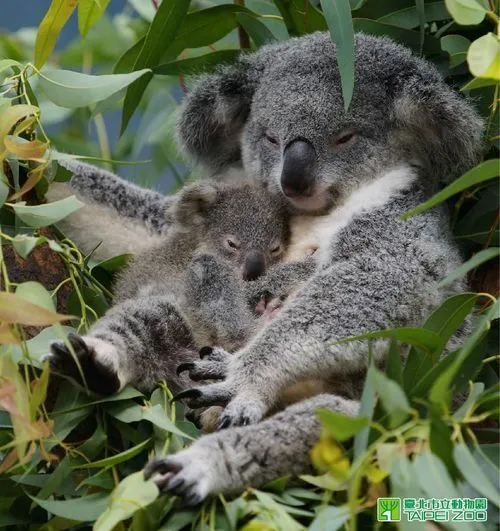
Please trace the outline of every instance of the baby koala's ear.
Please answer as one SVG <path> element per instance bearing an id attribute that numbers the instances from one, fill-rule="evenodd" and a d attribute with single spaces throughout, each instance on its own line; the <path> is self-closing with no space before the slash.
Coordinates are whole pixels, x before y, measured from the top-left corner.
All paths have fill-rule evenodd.
<path id="1" fill-rule="evenodd" d="M 167 211 L 167 216 L 172 218 L 174 222 L 186 227 L 203 224 L 207 211 L 216 201 L 219 190 L 215 183 L 207 182 L 198 182 L 185 187 L 178 193 L 177 198 Z"/>

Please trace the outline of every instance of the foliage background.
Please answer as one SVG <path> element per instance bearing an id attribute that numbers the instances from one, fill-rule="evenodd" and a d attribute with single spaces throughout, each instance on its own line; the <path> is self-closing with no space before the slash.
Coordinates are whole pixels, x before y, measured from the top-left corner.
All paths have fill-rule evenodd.
<path id="1" fill-rule="evenodd" d="M 249 0 L 245 3 L 177 0 L 131 0 L 127 3 L 105 0 L 53 0 L 39 27 L 0 35 L 0 146 L 3 168 L 0 178 L 1 230 L 0 276 L 0 526 L 21 529 L 117 528 L 138 529 L 362 529 L 375 527 L 377 496 L 460 498 L 484 497 L 489 500 L 488 522 L 475 524 L 474 529 L 494 529 L 498 522 L 499 484 L 498 416 L 499 412 L 498 319 L 498 111 L 500 68 L 498 2 L 485 0 L 311 0 Z M 434 62 L 450 84 L 472 97 L 486 120 L 485 160 L 418 210 L 448 199 L 452 208 L 455 233 L 470 261 L 453 275 L 469 275 L 472 292 L 449 299 L 419 327 L 367 334 L 367 341 L 383 334 L 392 339 L 386 375 L 370 366 L 359 418 L 350 420 L 329 412 L 319 412 L 325 430 L 311 457 L 321 476 L 304 478 L 298 486 L 279 479 L 262 491 L 250 490 L 231 502 L 220 496 L 188 511 L 173 497 L 158 498 L 156 487 L 143 481 L 140 471 L 150 454 L 174 452 L 200 434 L 169 405 L 170 392 L 163 384 L 148 398 L 129 388 L 107 400 L 91 397 L 70 383 L 49 377 L 48 367 L 39 361 L 53 338 L 64 338 L 69 330 L 83 331 L 110 306 L 112 273 L 126 261 L 124 256 L 96 264 L 52 225 L 80 205 L 72 198 L 44 206 L 44 194 L 51 181 L 70 178 L 56 162 L 69 155 L 86 157 L 142 184 L 168 190 L 195 176 L 174 145 L 173 126 L 178 106 L 189 85 L 189 74 L 212 69 L 220 62 L 231 61 L 240 50 L 320 29 L 328 30 L 337 43 L 346 107 L 352 92 L 352 30 L 391 36 Z M 475 328 L 462 348 L 439 362 L 447 340 L 471 311 L 476 315 Z M 56 38 L 71 15 L 81 34 L 65 47 L 54 49 Z M 413 346 L 406 365 L 402 368 L 398 346 L 403 342 Z M 459 409 L 452 407 L 452 395 L 465 390 L 469 398 Z M 126 166 L 115 161 L 135 162 L 150 157 L 151 163 Z M 423 529 L 423 525 L 401 522 L 400 529 Z"/>

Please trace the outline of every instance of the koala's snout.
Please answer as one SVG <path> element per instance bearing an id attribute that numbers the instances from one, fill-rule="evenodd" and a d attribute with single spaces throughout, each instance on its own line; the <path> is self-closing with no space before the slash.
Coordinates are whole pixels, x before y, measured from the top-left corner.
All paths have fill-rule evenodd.
<path id="1" fill-rule="evenodd" d="M 243 270 L 243 280 L 248 281 L 254 280 L 261 276 L 265 273 L 266 267 L 266 262 L 265 257 L 263 253 L 258 251 L 250 251 L 247 255 L 244 263 Z"/>
<path id="2" fill-rule="evenodd" d="M 316 151 L 310 142 L 302 139 L 298 139 L 289 143 L 284 150 L 283 159 L 283 166 L 281 176 L 281 186 L 284 194 L 288 197 L 292 198 L 301 196 L 304 197 L 309 197 L 314 194 L 316 155 Z"/>

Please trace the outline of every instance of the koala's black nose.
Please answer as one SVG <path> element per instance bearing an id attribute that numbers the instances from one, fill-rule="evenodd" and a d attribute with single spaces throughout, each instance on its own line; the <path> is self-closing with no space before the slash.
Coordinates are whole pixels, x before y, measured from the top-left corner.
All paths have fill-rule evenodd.
<path id="1" fill-rule="evenodd" d="M 312 195 L 315 179 L 314 172 L 316 164 L 316 153 L 314 148 L 311 143 L 305 140 L 299 139 L 291 142 L 286 146 L 283 156 L 283 165 L 281 177 L 281 185 L 283 192 L 287 197 L 308 196 Z"/>
<path id="2" fill-rule="evenodd" d="M 265 273 L 266 266 L 265 257 L 263 253 L 258 251 L 250 251 L 247 255 L 245 261 L 243 269 L 243 279 L 247 281 L 254 280 L 261 276 Z"/>

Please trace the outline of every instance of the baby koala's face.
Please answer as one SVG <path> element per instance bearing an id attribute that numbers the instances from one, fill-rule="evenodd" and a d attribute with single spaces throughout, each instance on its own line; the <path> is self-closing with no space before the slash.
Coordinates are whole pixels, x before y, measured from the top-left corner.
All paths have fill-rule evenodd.
<path id="1" fill-rule="evenodd" d="M 258 185 L 243 185 L 240 187 L 222 191 L 213 205 L 207 213 L 207 223 L 204 238 L 204 247 L 207 251 L 223 257 L 238 267 L 244 280 L 254 280 L 264 274 L 269 266 L 279 261 L 283 254 L 288 243 L 289 233 L 288 217 L 285 206 L 279 197 L 271 195 Z"/>

